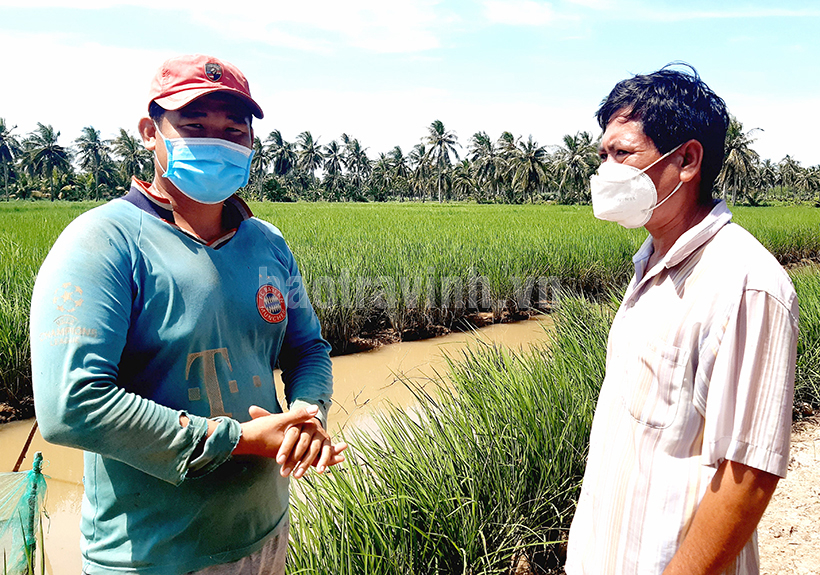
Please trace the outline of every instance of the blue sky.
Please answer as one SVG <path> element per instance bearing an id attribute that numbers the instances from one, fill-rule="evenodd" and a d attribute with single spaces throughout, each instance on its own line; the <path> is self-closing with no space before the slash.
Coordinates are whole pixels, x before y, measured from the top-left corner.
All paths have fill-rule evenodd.
<path id="1" fill-rule="evenodd" d="M 749 1 L 539 0 L 323 0 L 196 2 L 145 0 L 0 0 L 0 114 L 21 136 L 35 128 L 37 121 L 54 125 L 66 146 L 91 124 L 110 139 L 123 127 L 135 133 L 136 121 L 145 113 L 147 88 L 154 71 L 165 58 L 184 53 L 207 53 L 236 63 L 249 78 L 253 94 L 267 115 L 254 126 L 262 138 L 276 128 L 290 141 L 306 129 L 324 145 L 344 132 L 360 139 L 372 158 L 398 144 L 407 153 L 425 134 L 430 122 L 440 118 L 466 148 L 470 136 L 481 129 L 496 139 L 504 129 L 547 146 L 559 144 L 563 135 L 585 130 L 600 134 L 593 115 L 601 100 L 617 81 L 636 73 L 651 72 L 676 59 L 691 63 L 747 129 L 757 128 L 755 148 L 763 157 L 778 161 L 789 153 L 805 166 L 820 164 L 820 147 L 816 142 L 820 126 L 820 3 L 811 1 Z"/>

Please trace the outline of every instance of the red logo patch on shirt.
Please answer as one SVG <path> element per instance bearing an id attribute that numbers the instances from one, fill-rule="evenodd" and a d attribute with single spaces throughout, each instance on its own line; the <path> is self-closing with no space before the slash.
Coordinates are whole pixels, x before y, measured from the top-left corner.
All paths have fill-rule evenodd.
<path id="1" fill-rule="evenodd" d="M 269 323 L 278 323 L 284 320 L 286 316 L 286 309 L 285 300 L 282 294 L 278 289 L 271 285 L 264 285 L 258 290 L 256 299 L 257 303 L 257 308 L 262 318 Z"/>

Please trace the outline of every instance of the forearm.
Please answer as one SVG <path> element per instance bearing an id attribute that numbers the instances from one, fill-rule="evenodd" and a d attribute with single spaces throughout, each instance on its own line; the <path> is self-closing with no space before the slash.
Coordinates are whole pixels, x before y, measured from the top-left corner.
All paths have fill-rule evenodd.
<path id="1" fill-rule="evenodd" d="M 102 377 L 90 379 L 81 378 L 70 383 L 65 382 L 70 376 L 44 377 L 40 374 L 35 374 L 36 411 L 43 435 L 47 441 L 99 454 L 125 463 L 157 478 L 176 484 L 184 480 L 191 455 L 204 434 L 206 419 L 192 416 L 193 425 L 181 426 L 180 412 L 119 388 Z"/>
<path id="2" fill-rule="evenodd" d="M 285 348 L 280 355 L 280 363 L 282 370 L 282 379 L 285 386 L 285 393 L 288 404 L 288 409 L 299 409 L 313 405 L 319 408 L 317 416 L 323 427 L 327 428 L 327 416 L 331 403 L 332 385 L 332 367 L 328 352 L 329 348 L 324 340 L 317 340 L 312 345 L 302 348 Z"/>
<path id="3" fill-rule="evenodd" d="M 664 571 L 662 575 L 717 575 L 730 565 L 749 540 L 762 516 L 779 480 L 777 476 L 734 462 L 726 460 L 719 467 L 697 510 L 691 526 L 680 548 Z"/>

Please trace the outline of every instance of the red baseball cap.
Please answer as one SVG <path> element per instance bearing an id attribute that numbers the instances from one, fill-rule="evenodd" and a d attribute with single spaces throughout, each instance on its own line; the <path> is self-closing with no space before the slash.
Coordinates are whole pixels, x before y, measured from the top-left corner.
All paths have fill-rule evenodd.
<path id="1" fill-rule="evenodd" d="M 228 92 L 242 98 L 249 106 L 254 116 L 261 119 L 263 115 L 262 109 L 251 97 L 248 81 L 239 69 L 229 62 L 205 55 L 186 55 L 169 59 L 162 64 L 152 81 L 149 93 L 149 102 L 155 102 L 166 110 L 178 110 L 201 96 L 215 92 Z"/>

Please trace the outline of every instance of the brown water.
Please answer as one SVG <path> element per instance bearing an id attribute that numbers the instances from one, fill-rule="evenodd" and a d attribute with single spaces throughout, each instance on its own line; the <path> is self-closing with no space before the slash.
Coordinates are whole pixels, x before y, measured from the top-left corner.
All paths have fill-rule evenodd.
<path id="1" fill-rule="evenodd" d="M 459 333 L 428 340 L 398 343 L 361 353 L 333 358 L 334 390 L 334 403 L 330 413 L 330 428 L 333 433 L 353 427 L 366 426 L 374 410 L 382 409 L 389 403 L 405 407 L 412 402 L 412 395 L 402 382 L 400 376 L 422 383 L 446 369 L 445 355 L 454 356 L 476 339 L 517 348 L 545 338 L 551 318 L 543 317 L 511 324 L 497 324 L 472 333 Z M 79 519 L 82 496 L 82 455 L 79 451 L 46 443 L 37 432 L 20 470 L 30 470 L 33 453 L 40 450 L 44 457 L 43 473 L 47 476 L 47 492 L 46 507 L 49 517 L 45 524 L 46 572 L 52 575 L 77 575 L 82 572 L 79 548 Z M 0 472 L 11 471 L 29 434 L 33 420 L 0 425 Z M 281 379 L 277 388 L 281 390 Z"/>

